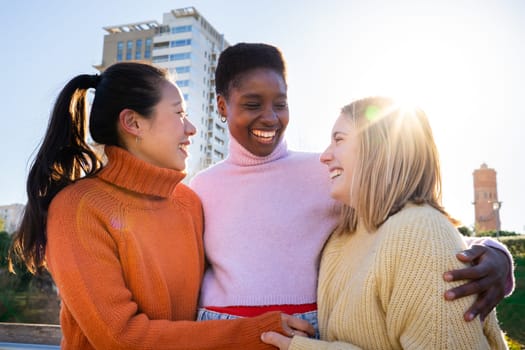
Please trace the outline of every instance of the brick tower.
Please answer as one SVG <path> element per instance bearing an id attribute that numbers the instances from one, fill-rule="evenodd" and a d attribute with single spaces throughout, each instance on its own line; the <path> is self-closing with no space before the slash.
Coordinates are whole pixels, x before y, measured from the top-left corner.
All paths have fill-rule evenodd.
<path id="1" fill-rule="evenodd" d="M 474 196 L 475 216 L 475 230 L 478 232 L 493 230 L 499 231 L 501 227 L 499 212 L 502 203 L 498 199 L 497 188 L 496 171 L 488 167 L 484 162 L 479 169 L 474 170 L 473 174 L 474 182 Z"/>

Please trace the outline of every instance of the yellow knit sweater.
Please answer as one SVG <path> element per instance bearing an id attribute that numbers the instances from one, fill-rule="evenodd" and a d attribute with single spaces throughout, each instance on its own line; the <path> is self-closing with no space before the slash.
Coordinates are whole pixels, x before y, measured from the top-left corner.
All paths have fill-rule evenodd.
<path id="1" fill-rule="evenodd" d="M 479 319 L 469 322 L 463 321 L 463 314 L 474 301 L 474 297 L 462 298 L 453 302 L 445 301 L 443 295 L 446 290 L 461 283 L 445 283 L 441 277 L 445 271 L 465 267 L 455 258 L 455 254 L 466 247 L 457 231 L 440 212 L 431 207 L 409 205 L 390 218 L 374 233 L 366 232 L 361 226 L 355 234 L 331 237 L 323 252 L 318 290 L 319 324 L 322 341 L 297 336 L 293 338 L 290 349 L 487 349 L 506 349 L 505 343 L 493 311 L 482 324 Z"/>
<path id="2" fill-rule="evenodd" d="M 203 219 L 200 201 L 190 189 L 180 182 L 184 175 L 177 171 L 155 167 L 116 147 L 105 147 L 109 161 L 106 167 L 94 177 L 81 180 L 61 191 L 53 200 L 49 210 L 46 257 L 49 268 L 62 298 L 61 323 L 63 334 L 62 349 L 242 349 L 271 349 L 269 345 L 261 344 L 260 333 L 270 330 L 282 331 L 280 313 L 269 313 L 256 318 L 222 321 L 192 322 L 195 318 L 200 285 L 204 269 L 204 256 L 202 239 Z"/>

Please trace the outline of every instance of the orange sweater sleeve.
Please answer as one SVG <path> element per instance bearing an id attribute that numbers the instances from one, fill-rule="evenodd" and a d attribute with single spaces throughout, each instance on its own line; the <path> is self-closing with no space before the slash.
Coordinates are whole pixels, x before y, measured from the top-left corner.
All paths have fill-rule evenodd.
<path id="1" fill-rule="evenodd" d="M 274 349 L 260 341 L 260 333 L 270 330 L 283 332 L 279 312 L 270 313 L 254 318 L 198 322 L 192 321 L 195 314 L 196 293 L 180 293 L 171 298 L 165 296 L 171 293 L 159 283 L 159 288 L 153 288 L 155 295 L 141 296 L 132 289 L 138 274 L 149 276 L 141 280 L 157 284 L 156 278 L 161 275 L 153 264 L 148 265 L 148 259 L 123 262 L 123 255 L 134 241 L 124 239 L 115 233 L 114 226 L 125 225 L 117 220 L 125 209 L 115 207 L 105 202 L 104 196 L 89 200 L 86 195 L 74 190 L 67 190 L 61 192 L 53 201 L 49 211 L 46 256 L 48 267 L 58 288 L 62 301 L 61 324 L 69 333 L 62 345 L 63 349 L 254 349 Z M 186 282 L 190 285 L 195 282 L 197 291 L 202 275 L 202 253 L 193 253 L 185 259 L 185 252 L 202 248 L 201 232 L 197 232 L 194 245 L 176 252 L 184 260 L 188 260 L 188 266 L 182 266 L 189 271 Z M 194 206 L 187 215 L 202 218 L 201 206 Z M 150 310 L 140 309 L 136 298 L 151 298 L 144 303 Z M 192 308 L 184 314 L 192 317 L 178 316 L 177 311 Z M 177 305 L 164 305 L 160 300 L 176 301 Z M 154 242 L 154 249 L 162 249 L 163 242 Z M 201 261 L 197 263 L 191 263 L 194 255 L 198 255 Z M 126 228 L 118 227 L 120 235 Z M 170 219 L 159 216 L 158 221 Z M 150 288 L 145 284 L 144 289 Z"/>

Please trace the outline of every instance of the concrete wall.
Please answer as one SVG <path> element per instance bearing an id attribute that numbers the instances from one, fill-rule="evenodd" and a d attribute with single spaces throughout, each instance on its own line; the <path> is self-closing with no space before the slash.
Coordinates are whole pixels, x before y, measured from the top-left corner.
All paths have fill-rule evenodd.
<path id="1" fill-rule="evenodd" d="M 62 335 L 61 330 L 59 325 L 32 324 L 10 323 L 0 323 L 0 342 L 11 343 L 37 344 L 50 345 L 59 345 Z"/>

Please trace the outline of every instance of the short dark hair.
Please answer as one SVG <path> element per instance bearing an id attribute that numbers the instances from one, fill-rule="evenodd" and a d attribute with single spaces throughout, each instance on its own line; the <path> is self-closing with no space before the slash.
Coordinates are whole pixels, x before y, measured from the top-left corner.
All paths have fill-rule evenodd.
<path id="1" fill-rule="evenodd" d="M 281 75 L 286 84 L 286 65 L 281 51 L 276 47 L 271 45 L 260 43 L 239 43 L 226 49 L 220 54 L 215 74 L 215 86 L 217 94 L 228 98 L 230 88 L 237 85 L 243 74 L 251 70 L 259 68 L 266 68 L 271 69 Z"/>

